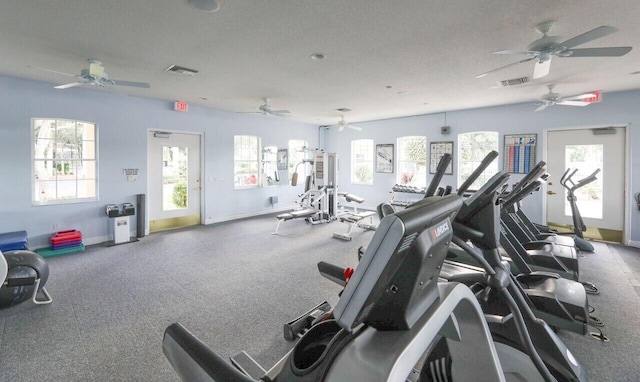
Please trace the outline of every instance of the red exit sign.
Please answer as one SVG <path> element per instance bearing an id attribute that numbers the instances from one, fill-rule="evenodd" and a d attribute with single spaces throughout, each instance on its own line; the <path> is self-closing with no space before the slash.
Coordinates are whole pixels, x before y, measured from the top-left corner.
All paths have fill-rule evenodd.
<path id="1" fill-rule="evenodd" d="M 176 101 L 174 105 L 174 110 L 183 112 L 187 112 L 188 110 L 188 105 L 186 102 L 180 101 Z"/>
<path id="2" fill-rule="evenodd" d="M 593 96 L 588 98 L 583 99 L 584 102 L 592 103 L 596 103 L 601 101 L 601 93 L 599 92 L 592 92 L 589 94 L 593 94 Z"/>

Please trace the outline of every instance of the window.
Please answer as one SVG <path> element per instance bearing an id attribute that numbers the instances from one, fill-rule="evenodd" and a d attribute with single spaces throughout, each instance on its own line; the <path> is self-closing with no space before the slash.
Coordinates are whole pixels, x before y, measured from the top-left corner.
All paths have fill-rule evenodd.
<path id="1" fill-rule="evenodd" d="M 604 169 L 604 145 L 600 144 L 592 145 L 565 145 L 565 167 L 578 170 L 571 179 L 575 183 L 592 173 L 594 169 Z M 580 212 L 581 217 L 603 219 L 603 184 L 602 180 L 604 176 L 602 170 L 596 180 L 581 187 L 575 190 L 574 195 L 577 199 L 576 203 Z M 568 194 L 568 190 L 565 189 L 565 216 L 573 216 L 570 203 L 567 199 Z"/>
<path id="2" fill-rule="evenodd" d="M 477 167 L 488 153 L 494 150 L 499 151 L 499 136 L 498 132 L 472 132 L 458 135 L 458 186 L 460 186 L 471 174 Z M 493 176 L 498 172 L 498 160 L 494 160 L 470 187 L 471 190 L 477 190 Z"/>
<path id="3" fill-rule="evenodd" d="M 32 200 L 34 205 L 41 205 L 98 200 L 97 189 L 97 126 L 92 123 L 80 121 L 55 119 L 32 119 L 33 157 L 33 191 Z"/>
<path id="4" fill-rule="evenodd" d="M 373 140 L 367 139 L 363 139 L 359 140 L 353 140 L 351 143 L 351 184 L 360 184 L 373 185 L 373 173 L 374 145 Z"/>
<path id="5" fill-rule="evenodd" d="M 416 187 L 426 187 L 427 159 L 427 146 L 426 137 L 422 136 L 409 136 L 398 138 L 397 142 L 398 150 L 398 161 L 397 184 L 408 185 Z"/>
<path id="6" fill-rule="evenodd" d="M 259 175 L 260 149 L 260 139 L 256 136 L 244 136 L 234 136 L 234 188 L 239 189 L 259 187 L 260 183 Z"/>
<path id="7" fill-rule="evenodd" d="M 311 158 L 307 158 L 307 153 L 303 150 L 308 147 L 308 142 L 303 140 L 289 140 L 288 145 L 288 178 L 290 182 L 294 172 L 299 171 L 298 180 L 299 185 L 303 181 L 309 173 L 308 169 L 311 167 L 307 165 L 296 166 L 300 163 L 305 159 L 313 159 Z"/>
<path id="8" fill-rule="evenodd" d="M 163 211 L 168 211 L 180 209 L 186 209 L 188 206 L 188 163 L 188 147 L 172 146 L 166 146 L 162 145 L 162 182 L 163 186 L 162 189 Z"/>

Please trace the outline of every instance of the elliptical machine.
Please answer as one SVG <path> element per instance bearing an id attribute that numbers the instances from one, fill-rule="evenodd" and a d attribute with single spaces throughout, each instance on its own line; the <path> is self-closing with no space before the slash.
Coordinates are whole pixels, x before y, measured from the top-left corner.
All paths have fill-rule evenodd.
<path id="1" fill-rule="evenodd" d="M 583 234 L 587 229 L 582 218 L 577 203 L 577 198 L 575 194 L 576 190 L 596 180 L 597 180 L 597 174 L 602 170 L 598 169 L 588 176 L 576 182 L 572 179 L 578 170 L 578 169 L 571 170 L 571 168 L 568 168 L 560 180 L 560 184 L 568 190 L 567 199 L 569 202 L 572 213 L 573 227 L 575 246 L 582 251 L 594 252 L 594 246 L 585 239 Z M 571 234 L 569 233 L 559 232 L 559 234 Z"/>
<path id="2" fill-rule="evenodd" d="M 29 300 L 38 305 L 47 304 L 51 303 L 52 299 L 45 287 L 49 272 L 48 264 L 39 254 L 26 250 L 18 250 L 5 253 L 0 252 L 0 309 L 10 307 Z M 44 296 L 44 299 L 38 299 L 37 296 L 40 290 Z"/>

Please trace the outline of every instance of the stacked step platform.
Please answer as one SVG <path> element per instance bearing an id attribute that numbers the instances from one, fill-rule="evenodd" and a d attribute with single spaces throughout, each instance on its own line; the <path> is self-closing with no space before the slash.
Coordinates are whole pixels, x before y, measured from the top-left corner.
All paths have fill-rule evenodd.
<path id="1" fill-rule="evenodd" d="M 69 230 L 65 231 L 60 231 L 51 236 L 51 247 L 35 251 L 43 257 L 49 257 L 84 251 L 85 248 L 82 241 L 82 232 L 75 230 Z"/>
<path id="2" fill-rule="evenodd" d="M 4 233 L 0 234 L 0 252 L 7 252 L 19 250 L 27 250 L 27 231 L 17 231 L 15 232 Z"/>

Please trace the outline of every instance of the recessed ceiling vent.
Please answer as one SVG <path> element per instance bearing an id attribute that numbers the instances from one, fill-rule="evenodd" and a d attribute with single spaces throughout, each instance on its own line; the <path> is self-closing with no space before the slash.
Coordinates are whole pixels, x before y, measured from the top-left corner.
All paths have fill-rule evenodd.
<path id="1" fill-rule="evenodd" d="M 503 87 L 507 87 L 521 85 L 529 82 L 529 78 L 527 77 L 523 77 L 519 78 L 511 79 L 499 81 L 499 85 Z"/>
<path id="2" fill-rule="evenodd" d="M 183 67 L 176 65 L 172 65 L 166 69 L 165 68 L 165 72 L 176 74 L 184 76 L 188 76 L 192 77 L 196 75 L 198 72 L 198 70 L 191 69 Z"/>

